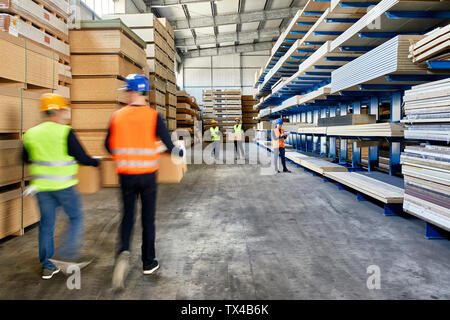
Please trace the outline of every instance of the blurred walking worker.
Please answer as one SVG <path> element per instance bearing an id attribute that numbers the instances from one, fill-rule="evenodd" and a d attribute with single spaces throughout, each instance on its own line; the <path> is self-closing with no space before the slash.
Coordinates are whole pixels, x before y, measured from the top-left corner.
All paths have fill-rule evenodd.
<path id="1" fill-rule="evenodd" d="M 234 144 L 236 155 L 236 159 L 241 158 L 245 158 L 245 154 L 244 150 L 243 145 L 244 142 L 241 140 L 236 140 L 235 139 Z M 239 133 L 243 136 L 244 131 L 243 131 L 242 127 L 242 123 L 240 122 L 240 118 L 235 118 L 235 121 L 236 123 L 233 128 L 233 132 L 235 133 Z"/>
<path id="2" fill-rule="evenodd" d="M 210 128 L 211 138 L 212 143 L 213 141 L 214 152 L 214 156 L 216 160 L 218 160 L 220 156 L 220 155 L 221 133 L 216 121 L 214 120 L 212 120 L 212 127 Z"/>
<path id="3" fill-rule="evenodd" d="M 136 201 L 139 196 L 142 204 L 142 252 L 143 274 L 152 274 L 160 268 L 155 253 L 155 219 L 157 188 L 156 176 L 160 155 L 158 148 L 160 144 L 158 138 L 164 143 L 170 153 L 174 149 L 179 156 L 183 156 L 183 150 L 176 148 L 172 142 L 167 128 L 164 121 L 156 111 L 147 104 L 146 99 L 151 88 L 148 78 L 140 74 L 129 74 L 126 79 L 126 86 L 122 89 L 127 90 L 129 105 L 122 108 L 115 112 L 112 117 L 105 142 L 106 149 L 112 154 L 119 176 L 123 205 L 123 213 L 119 231 L 119 248 L 113 275 L 113 288 L 124 288 L 124 282 L 129 269 L 130 249 L 130 242 L 134 225 Z"/>
<path id="4" fill-rule="evenodd" d="M 83 213 L 80 198 L 75 188 L 78 182 L 77 178 L 78 166 L 77 162 L 85 165 L 97 167 L 99 164 L 97 160 L 87 155 L 79 142 L 70 126 L 64 124 L 68 118 L 69 112 L 69 107 L 65 98 L 59 95 L 47 93 L 40 98 L 40 109 L 45 120 L 40 124 L 28 130 L 23 137 L 23 161 L 30 164 L 29 171 L 32 179 L 30 185 L 25 194 L 36 194 L 40 210 L 39 239 L 39 257 L 42 268 L 42 279 L 49 279 L 61 270 L 50 260 L 54 254 L 54 233 L 57 210 L 61 206 L 70 220 L 70 226 L 63 245 L 57 251 L 58 256 L 63 260 L 81 262 L 80 250 L 83 238 Z"/>

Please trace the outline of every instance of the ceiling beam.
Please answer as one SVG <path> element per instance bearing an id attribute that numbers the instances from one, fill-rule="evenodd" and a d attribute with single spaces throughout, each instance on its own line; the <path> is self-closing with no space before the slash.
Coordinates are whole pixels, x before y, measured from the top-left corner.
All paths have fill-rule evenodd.
<path id="1" fill-rule="evenodd" d="M 210 36 L 197 37 L 195 40 L 191 37 L 185 38 L 175 38 L 175 44 L 177 47 L 190 46 L 220 43 L 228 42 L 247 41 L 251 41 L 255 40 L 259 42 L 263 42 L 273 38 L 281 35 L 281 29 L 267 29 L 265 30 L 259 30 L 239 32 L 223 33 L 218 33 L 216 37 Z"/>
<path id="2" fill-rule="evenodd" d="M 179 5 L 192 4 L 209 2 L 220 1 L 224 1 L 222 0 L 143 0 L 145 1 L 147 5 L 156 6 L 174 6 Z"/>
<path id="3" fill-rule="evenodd" d="M 287 8 L 283 9 L 277 9 L 264 11 L 252 12 L 237 14 L 231 14 L 219 15 L 215 17 L 205 17 L 185 19 L 175 20 L 170 20 L 171 24 L 174 28 L 174 30 L 180 30 L 205 27 L 214 27 L 222 25 L 239 24 L 251 22 L 259 22 L 265 20 L 274 20 L 294 17 L 299 8 Z"/>
<path id="4" fill-rule="evenodd" d="M 261 43 L 249 44 L 243 44 L 239 45 L 222 47 L 205 49 L 191 50 L 183 53 L 184 58 L 190 58 L 208 56 L 215 56 L 242 53 L 259 51 L 270 50 L 273 46 L 275 42 L 259 42 Z"/>

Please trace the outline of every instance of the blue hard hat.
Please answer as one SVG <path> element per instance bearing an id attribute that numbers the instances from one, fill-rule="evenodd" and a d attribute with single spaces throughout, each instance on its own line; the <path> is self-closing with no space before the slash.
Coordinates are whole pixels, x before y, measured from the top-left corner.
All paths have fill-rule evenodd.
<path id="1" fill-rule="evenodd" d="M 283 120 L 280 118 L 279 117 L 276 121 L 277 126 L 278 125 L 282 125 L 283 124 Z"/>
<path id="2" fill-rule="evenodd" d="M 130 74 L 125 78 L 126 83 L 124 88 L 122 89 L 130 91 L 146 92 L 151 91 L 151 88 L 149 80 L 145 75 L 141 74 Z"/>

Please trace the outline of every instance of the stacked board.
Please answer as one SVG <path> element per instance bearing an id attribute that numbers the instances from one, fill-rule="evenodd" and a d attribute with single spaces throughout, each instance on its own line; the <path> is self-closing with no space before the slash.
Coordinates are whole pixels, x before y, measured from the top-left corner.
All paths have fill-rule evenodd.
<path id="1" fill-rule="evenodd" d="M 376 115 L 352 114 L 347 114 L 349 115 L 331 117 L 323 118 L 318 118 L 318 126 L 339 126 L 354 125 L 369 124 L 376 123 Z"/>
<path id="2" fill-rule="evenodd" d="M 249 95 L 243 95 L 242 98 L 241 102 L 242 106 L 242 122 L 244 130 L 253 129 L 257 128 L 256 127 L 257 122 L 256 118 L 258 115 L 258 111 L 254 109 L 254 106 L 258 104 L 258 102 L 253 96 Z"/>
<path id="3" fill-rule="evenodd" d="M 39 110 L 39 99 L 42 93 L 47 93 L 58 90 L 58 70 L 59 56 L 52 50 L 30 39 L 17 34 L 13 35 L 7 32 L 0 32 L 0 47 L 2 51 L 0 62 L 0 238 L 10 235 L 22 235 L 24 228 L 39 221 L 39 216 L 34 198 L 22 198 L 22 188 L 28 184 L 27 168 L 22 168 L 21 156 L 22 146 L 22 134 L 30 128 L 40 123 L 42 119 Z"/>
<path id="4" fill-rule="evenodd" d="M 401 156 L 402 170 L 405 181 L 405 199 L 403 207 L 405 211 L 440 227 L 450 231 L 450 147 L 444 146 L 416 146 L 406 147 Z"/>
<path id="5" fill-rule="evenodd" d="M 146 66 L 145 42 L 119 20 L 89 21 L 82 21 L 80 29 L 70 30 L 70 39 L 73 80 L 71 88 L 72 106 L 72 126 L 85 150 L 89 155 L 104 157 L 102 164 L 103 186 L 117 186 L 118 182 L 110 156 L 104 146 L 108 125 L 113 113 L 128 102 L 125 90 L 118 90 L 125 85 L 124 79 L 129 74 L 138 73 L 147 75 Z"/>
<path id="6" fill-rule="evenodd" d="M 203 106 L 203 110 L 202 114 L 203 124 L 206 125 L 210 125 L 212 120 L 214 119 L 214 103 L 213 98 L 214 94 L 214 90 L 203 90 L 202 94 Z"/>
<path id="7" fill-rule="evenodd" d="M 151 82 L 152 90 L 150 94 L 150 103 L 166 121 L 167 126 L 172 130 L 176 130 L 176 122 L 174 116 L 176 112 L 177 99 L 176 94 L 175 61 L 174 31 L 166 18 L 157 18 L 153 13 L 144 13 L 142 14 L 128 14 L 108 15 L 107 18 L 119 19 L 146 43 L 145 54 Z"/>
<path id="8" fill-rule="evenodd" d="M 176 124 L 177 128 L 186 129 L 192 136 L 194 133 L 194 124 L 200 119 L 199 114 L 199 107 L 196 101 L 195 97 L 191 96 L 185 91 L 177 91 L 177 99 L 176 120 L 177 118 Z"/>
<path id="9" fill-rule="evenodd" d="M 72 79 L 70 65 L 69 38 L 69 28 L 68 23 L 69 13 L 69 6 L 68 1 L 64 0 L 57 1 L 47 0 L 0 0 L 0 30 L 15 36 L 23 38 L 32 43 L 43 48 L 49 49 L 58 61 L 56 66 L 57 72 L 56 84 L 53 91 L 69 99 L 70 99 L 70 85 Z"/>
<path id="10" fill-rule="evenodd" d="M 439 61 L 448 61 L 450 59 L 450 55 L 449 51 L 450 47 L 450 23 L 446 27 L 438 28 L 432 32 L 424 38 L 419 41 L 415 42 L 410 46 L 409 51 L 410 52 L 408 57 L 411 58 L 414 63 L 421 63 L 426 62 L 430 68 L 435 69 L 439 69 Z"/>
<path id="11" fill-rule="evenodd" d="M 227 131 L 232 131 L 236 118 L 242 119 L 241 91 L 240 89 L 230 89 L 226 90 L 215 90 L 213 94 L 214 110 L 214 120 L 216 120 L 222 130 L 223 133 Z"/>
<path id="12" fill-rule="evenodd" d="M 405 137 L 411 139 L 433 140 L 450 142 L 450 78 L 447 79 L 428 83 L 412 87 L 411 90 L 405 91 L 404 102 L 405 117 L 403 121 L 407 124 L 407 129 L 405 132 Z"/>

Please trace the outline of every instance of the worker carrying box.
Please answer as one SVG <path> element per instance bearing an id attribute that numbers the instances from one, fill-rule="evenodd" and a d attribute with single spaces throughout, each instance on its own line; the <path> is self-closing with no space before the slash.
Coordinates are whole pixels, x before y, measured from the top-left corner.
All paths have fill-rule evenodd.
<path id="1" fill-rule="evenodd" d="M 146 76 L 139 74 L 129 74 L 126 79 L 126 85 L 123 89 L 127 91 L 128 105 L 115 112 L 112 116 L 104 145 L 112 156 L 119 178 L 123 203 L 123 213 L 120 228 L 118 254 L 113 274 L 112 284 L 114 289 L 124 288 L 124 282 L 129 269 L 130 249 L 130 242 L 133 229 L 136 203 L 137 198 L 141 197 L 142 207 L 142 253 L 143 273 L 147 275 L 152 274 L 160 268 L 155 253 L 155 220 L 157 185 L 157 173 L 161 156 L 159 148 L 159 139 L 163 142 L 169 152 L 180 157 L 184 156 L 184 150 L 174 146 L 164 120 L 158 113 L 147 104 L 146 97 L 151 89 L 149 80 Z"/>
<path id="2" fill-rule="evenodd" d="M 70 228 L 64 244 L 58 251 L 59 259 L 70 262 L 87 264 L 92 259 L 80 256 L 79 252 L 82 244 L 83 228 L 83 215 L 80 198 L 75 188 L 78 183 L 77 175 L 78 171 L 78 162 L 84 165 L 98 167 L 100 162 L 87 155 L 71 128 L 65 124 L 70 114 L 70 108 L 65 98 L 59 95 L 47 93 L 42 96 L 40 102 L 41 112 L 45 119 L 42 123 L 28 130 L 23 137 L 23 161 L 30 164 L 29 171 L 32 179 L 29 188 L 25 191 L 25 195 L 36 193 L 40 209 L 39 242 L 39 258 L 43 269 L 42 274 L 42 279 L 49 279 L 61 270 L 52 260 L 54 253 L 54 232 L 56 216 L 58 207 L 62 207 L 70 219 Z"/>

